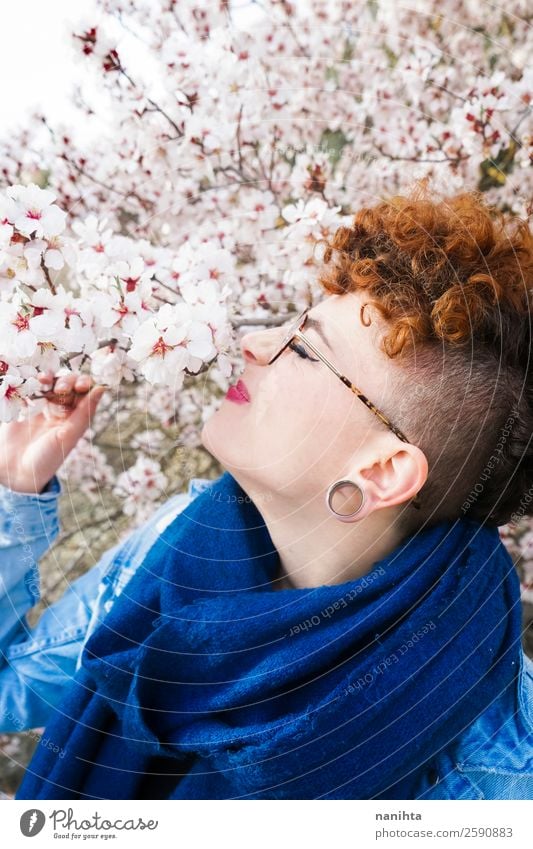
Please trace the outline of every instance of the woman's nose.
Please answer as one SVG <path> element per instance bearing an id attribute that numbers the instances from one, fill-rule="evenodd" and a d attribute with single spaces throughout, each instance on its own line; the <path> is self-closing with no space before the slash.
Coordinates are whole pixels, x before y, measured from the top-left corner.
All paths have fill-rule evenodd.
<path id="1" fill-rule="evenodd" d="M 255 363 L 259 365 L 267 365 L 274 354 L 276 347 L 276 343 L 280 344 L 281 332 L 279 328 L 271 328 L 264 330 L 251 332 L 244 334 L 240 341 L 241 348 L 246 361 Z"/>

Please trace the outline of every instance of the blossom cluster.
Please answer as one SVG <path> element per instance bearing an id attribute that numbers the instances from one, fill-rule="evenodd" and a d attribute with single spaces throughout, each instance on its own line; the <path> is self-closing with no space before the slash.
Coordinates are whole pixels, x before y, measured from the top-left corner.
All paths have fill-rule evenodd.
<path id="1" fill-rule="evenodd" d="M 220 355 L 221 362 L 231 336 L 226 304 L 231 288 L 225 281 L 232 275 L 233 259 L 227 250 L 206 244 L 201 256 L 185 248 L 180 252 L 159 251 L 125 236 L 117 236 L 93 216 L 72 223 L 70 236 L 64 235 L 68 215 L 56 205 L 54 193 L 32 184 L 11 186 L 0 195 L 0 421 L 9 421 L 23 414 L 35 414 L 45 402 L 37 393 L 39 372 L 56 371 L 73 360 L 77 369 L 85 363 L 96 381 L 110 387 L 139 376 L 152 383 L 180 388 L 186 373 L 195 374 Z M 163 283 L 161 278 L 174 279 L 174 286 Z M 67 270 L 61 283 L 57 273 Z"/>

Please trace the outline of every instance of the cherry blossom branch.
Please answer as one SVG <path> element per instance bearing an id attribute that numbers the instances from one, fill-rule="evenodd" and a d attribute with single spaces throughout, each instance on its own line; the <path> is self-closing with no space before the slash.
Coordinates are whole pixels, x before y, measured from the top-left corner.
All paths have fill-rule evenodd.
<path id="1" fill-rule="evenodd" d="M 44 256 L 41 256 L 40 265 L 45 277 L 48 286 L 52 294 L 56 295 L 57 291 L 55 286 L 50 277 L 48 269 L 44 262 Z"/>
<path id="2" fill-rule="evenodd" d="M 158 278 L 159 277 L 155 274 L 150 278 L 154 281 L 160 286 L 166 289 L 175 297 L 176 297 L 178 293 L 177 294 L 176 290 L 171 287 Z"/>
<path id="3" fill-rule="evenodd" d="M 98 185 L 107 191 L 113 192 L 126 199 L 135 198 L 145 211 L 150 211 L 153 207 L 153 203 L 142 198 L 134 191 L 122 192 L 111 184 L 107 184 L 92 175 L 80 166 L 63 152 L 60 156 L 82 176 L 88 179 L 93 183 Z"/>
<path id="4" fill-rule="evenodd" d="M 232 326 L 236 328 L 251 326 L 277 327 L 284 324 L 291 319 L 291 314 L 286 314 L 282 315 L 272 315 L 254 318 L 252 317 L 246 317 L 234 319 L 231 320 Z M 293 316 L 297 316 L 295 312 Z"/>
<path id="5" fill-rule="evenodd" d="M 241 104 L 239 110 L 236 135 L 237 141 L 239 168 L 242 172 L 243 158 L 241 146 L 240 129 L 241 131 L 241 122 L 243 111 L 243 104 Z"/>
<path id="6" fill-rule="evenodd" d="M 515 137 L 518 130 L 520 126 L 525 119 L 532 111 L 532 106 L 528 105 L 523 111 L 514 127 L 511 131 L 507 131 L 513 141 L 516 141 L 514 137 Z M 518 141 L 517 144 L 521 144 Z"/>
<path id="7" fill-rule="evenodd" d="M 153 108 L 153 110 L 161 114 L 170 124 L 176 132 L 178 138 L 183 137 L 184 132 L 168 114 L 159 104 L 143 92 L 143 95 Z M 133 88 L 140 90 L 139 87 L 132 78 L 119 61 L 119 65 L 117 69 L 121 75 L 125 77 Z"/>
<path id="8" fill-rule="evenodd" d="M 443 152 L 443 159 L 437 159 L 425 157 L 415 157 L 396 155 L 386 152 L 379 144 L 374 144 L 379 153 L 386 158 L 393 161 L 406 161 L 414 163 L 425 163 L 440 164 L 447 162 L 456 165 L 463 161 L 467 160 L 471 157 L 469 155 L 453 157 L 449 156 Z"/>
<path id="9" fill-rule="evenodd" d="M 118 340 L 114 338 L 100 342 L 97 346 L 97 350 L 113 345 L 113 346 L 117 344 Z M 86 358 L 88 358 L 88 355 L 81 352 L 76 352 L 68 355 L 65 359 L 65 363 L 67 363 L 74 358 L 82 355 Z"/>
<path id="10" fill-rule="evenodd" d="M 245 185 L 257 182 L 257 176 L 249 175 L 245 173 L 244 168 L 241 169 L 235 165 L 225 165 L 227 166 L 218 165 L 213 167 L 214 174 L 225 173 L 234 173 L 238 179 L 234 184 Z M 207 158 L 209 157 L 202 140 L 200 138 L 195 142 L 200 149 L 203 155 Z M 201 188 L 199 192 L 204 192 Z"/>
<path id="11" fill-rule="evenodd" d="M 153 207 L 152 203 L 141 198 L 135 191 L 123 192 L 118 189 L 109 183 L 105 183 L 88 172 L 74 160 L 66 154 L 63 150 L 58 156 L 81 175 L 93 183 L 108 191 L 110 191 L 124 198 L 128 199 L 134 197 L 139 203 L 145 211 L 149 211 Z M 57 143 L 56 135 L 53 129 L 48 123 L 45 117 L 41 116 L 41 121 L 49 132 L 53 140 Z"/>
<path id="12" fill-rule="evenodd" d="M 174 2 L 169 2 L 169 11 L 173 16 L 182 32 L 187 36 L 190 36 L 180 19 L 176 10 Z"/>
<path id="13" fill-rule="evenodd" d="M 152 297 L 157 301 L 163 304 L 168 304 L 173 302 L 170 302 L 166 299 L 156 294 L 157 293 L 152 292 L 151 298 Z"/>
<path id="14" fill-rule="evenodd" d="M 426 83 L 426 88 L 434 88 L 443 92 L 447 94 L 451 97 L 461 101 L 463 103 L 468 103 L 468 98 L 465 97 L 453 91 L 445 86 L 438 83 L 430 79 Z"/>
<path id="15" fill-rule="evenodd" d="M 280 5 L 287 18 L 285 25 L 293 38 L 301 54 L 306 58 L 310 58 L 308 51 L 303 48 L 298 39 L 295 32 L 291 22 L 289 19 L 293 12 L 291 4 L 285 0 L 280 0 Z"/>

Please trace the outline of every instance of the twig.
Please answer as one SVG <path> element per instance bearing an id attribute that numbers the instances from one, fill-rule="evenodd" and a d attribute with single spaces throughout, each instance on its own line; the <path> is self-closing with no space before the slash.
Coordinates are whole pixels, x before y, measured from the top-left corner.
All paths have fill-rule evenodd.
<path id="1" fill-rule="evenodd" d="M 152 204 L 142 199 L 134 192 L 123 192 L 113 186 L 103 182 L 87 172 L 64 152 L 60 154 L 62 159 L 70 165 L 80 174 L 89 180 L 107 191 L 111 191 L 122 197 L 127 198 L 134 197 L 141 205 L 144 209 L 149 210 Z M 56 135 L 54 131 L 44 116 L 40 119 L 49 132 L 53 140 L 56 141 Z"/>
<path id="2" fill-rule="evenodd" d="M 241 122 L 243 110 L 243 104 L 241 104 L 239 111 L 236 136 L 237 140 L 238 157 L 239 163 L 239 167 L 242 173 L 243 158 L 242 154 L 240 134 Z"/>
<path id="3" fill-rule="evenodd" d="M 426 88 L 435 88 L 459 100 L 464 103 L 468 103 L 468 99 L 461 95 L 449 89 L 445 86 L 435 82 L 431 79 L 426 82 Z"/>
<path id="4" fill-rule="evenodd" d="M 435 159 L 423 157 L 418 158 L 414 157 L 394 155 L 383 150 L 379 145 L 375 144 L 375 146 L 379 153 L 386 158 L 393 161 L 406 161 L 416 163 L 426 163 L 441 164 L 447 162 L 455 164 L 470 158 L 469 156 L 458 156 L 454 158 L 444 154 L 443 159 Z"/>
<path id="5" fill-rule="evenodd" d="M 154 204 L 150 201 L 143 200 L 136 192 L 123 192 L 111 185 L 103 182 L 86 171 L 73 160 L 63 153 L 62 158 L 76 170 L 80 174 L 107 191 L 113 192 L 126 199 L 135 198 L 144 210 L 149 211 Z"/>
<path id="6" fill-rule="evenodd" d="M 249 326 L 256 326 L 275 327 L 280 326 L 298 314 L 294 313 L 293 315 L 273 315 L 254 318 L 250 317 L 242 318 L 237 318 L 231 321 L 233 327 L 237 328 Z"/>
<path id="7" fill-rule="evenodd" d="M 159 279 L 156 274 L 154 274 L 151 279 L 155 281 L 158 285 L 166 289 L 170 292 L 175 296 L 178 294 L 174 288 L 173 290 L 170 286 Z"/>
<path id="8" fill-rule="evenodd" d="M 150 103 L 154 109 L 156 111 L 163 115 L 177 133 L 177 137 L 181 138 L 185 133 L 156 101 L 144 94 L 148 103 Z M 139 87 L 132 78 L 120 64 L 118 71 L 128 80 L 132 87 L 138 89 Z"/>
<path id="9" fill-rule="evenodd" d="M 44 256 L 41 256 L 40 266 L 43 272 L 49 288 L 53 295 L 57 295 L 57 290 L 50 277 L 48 269 L 44 262 Z"/>
<path id="10" fill-rule="evenodd" d="M 532 110 L 532 106 L 528 105 L 525 110 L 521 113 L 520 117 L 514 128 L 510 131 L 508 131 L 510 136 L 513 141 L 515 141 L 514 137 L 516 134 L 520 126 L 523 121 Z"/>
<path id="11" fill-rule="evenodd" d="M 186 36 L 190 36 L 189 35 L 183 24 L 178 16 L 174 3 L 172 3 L 171 2 L 169 11 L 172 13 L 179 27 Z"/>
<path id="12" fill-rule="evenodd" d="M 309 54 L 302 46 L 299 41 L 293 28 L 292 24 L 289 19 L 291 12 L 291 7 L 289 3 L 284 0 L 280 0 L 280 4 L 287 18 L 286 25 L 302 55 L 306 58 L 309 58 Z"/>
<path id="13" fill-rule="evenodd" d="M 175 304 L 175 302 L 170 302 L 164 298 L 152 292 L 151 297 L 152 297 L 156 300 L 161 303 L 166 304 L 172 303 Z"/>

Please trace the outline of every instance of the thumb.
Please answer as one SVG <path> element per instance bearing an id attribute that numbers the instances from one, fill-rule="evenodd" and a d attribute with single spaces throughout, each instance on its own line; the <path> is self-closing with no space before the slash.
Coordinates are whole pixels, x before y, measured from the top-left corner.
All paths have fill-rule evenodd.
<path id="1" fill-rule="evenodd" d="M 61 442 L 63 451 L 65 455 L 72 449 L 90 425 L 99 401 L 106 390 L 105 386 L 97 385 L 92 387 L 90 391 L 81 397 L 75 408 L 70 413 L 67 419 L 63 421 L 57 431 L 57 435 Z"/>

